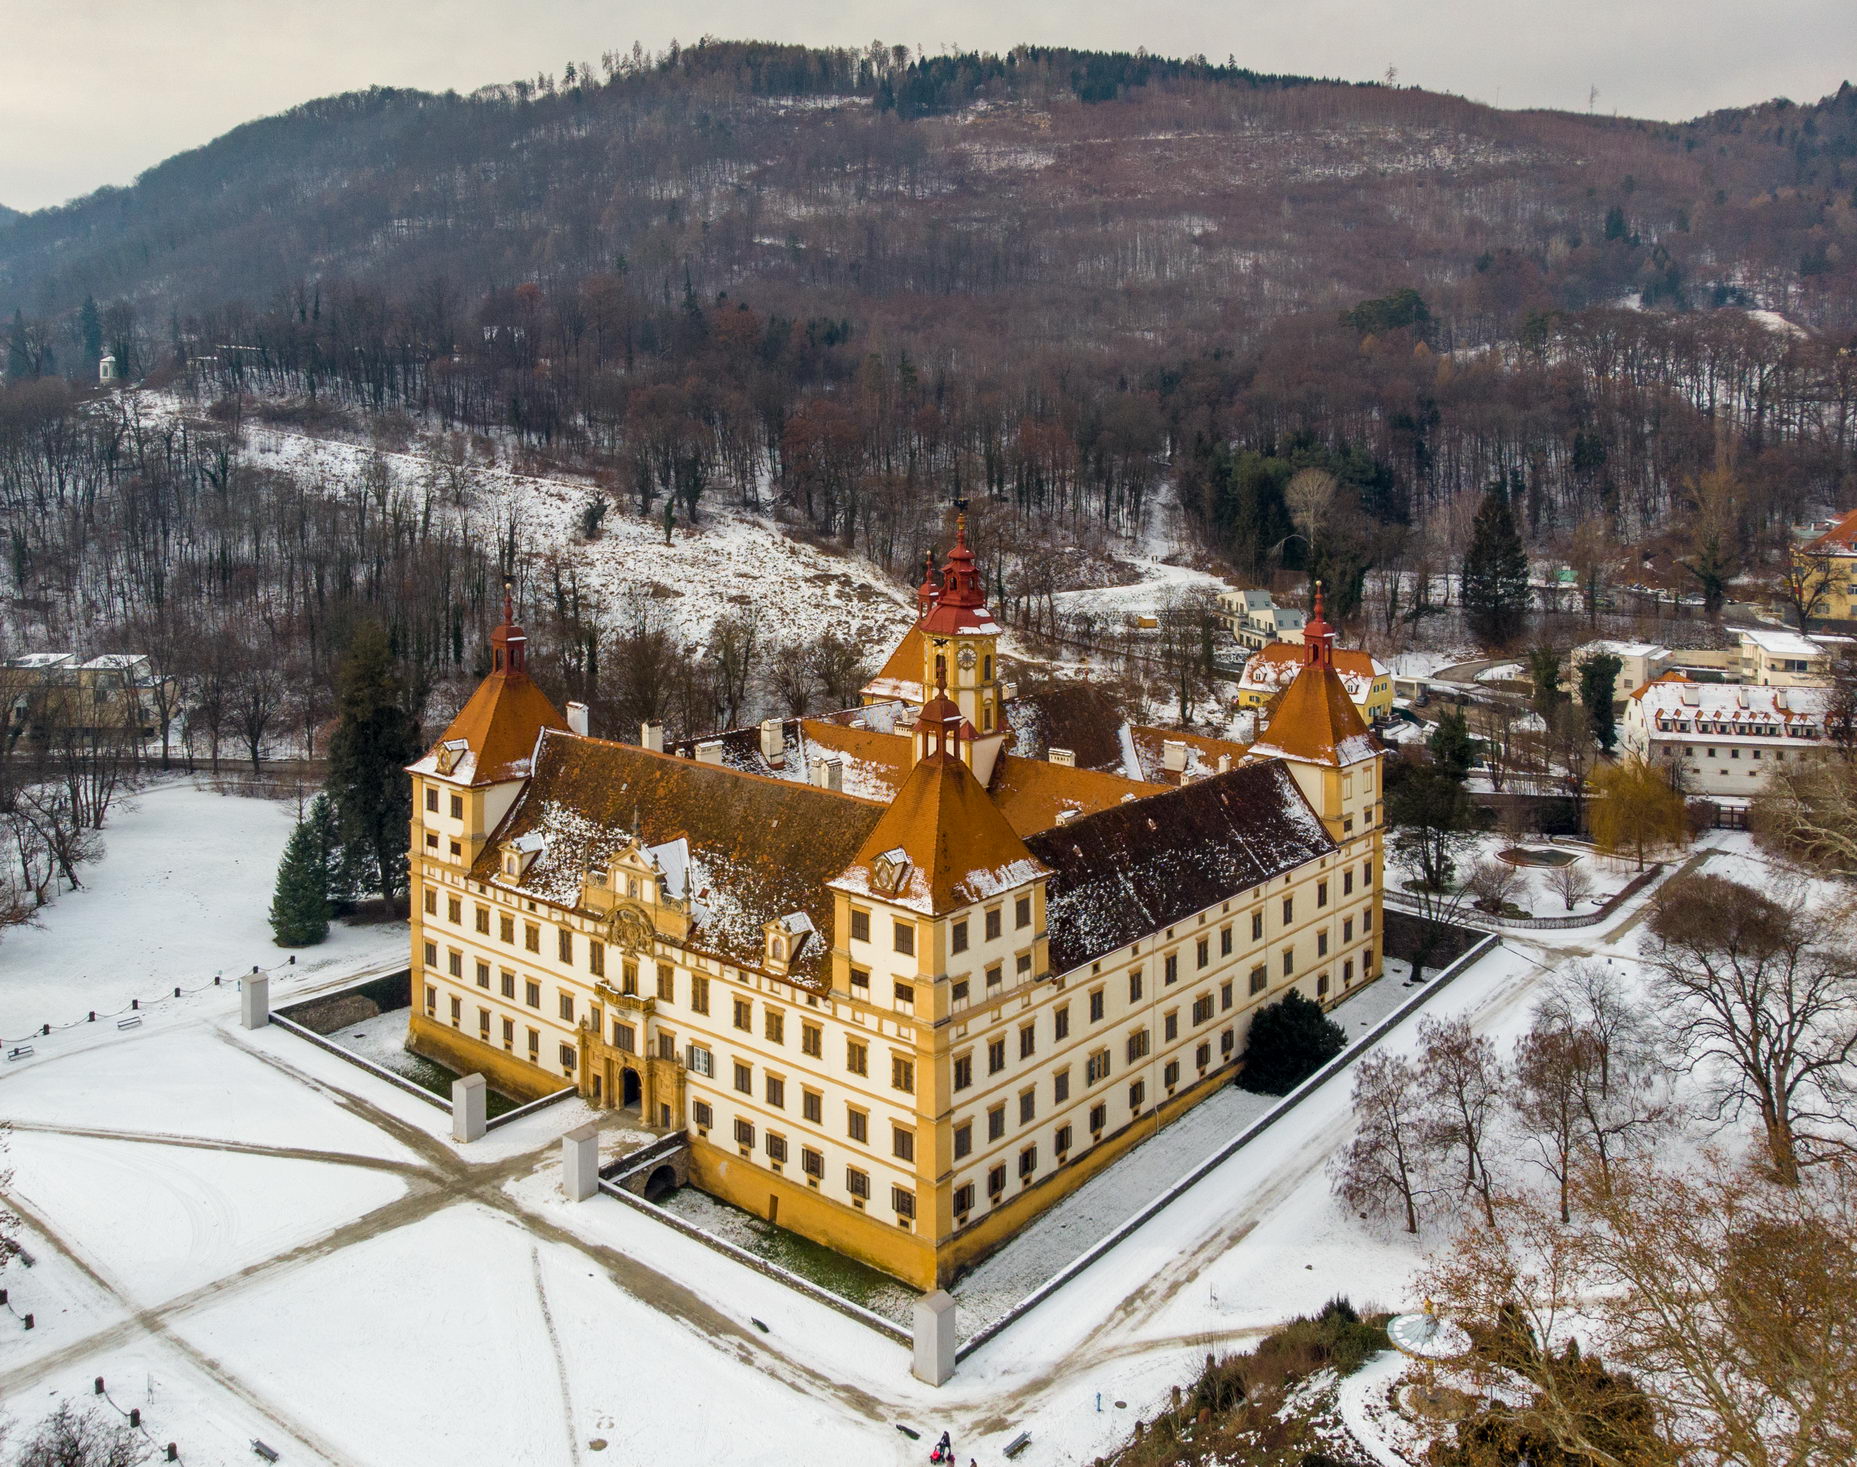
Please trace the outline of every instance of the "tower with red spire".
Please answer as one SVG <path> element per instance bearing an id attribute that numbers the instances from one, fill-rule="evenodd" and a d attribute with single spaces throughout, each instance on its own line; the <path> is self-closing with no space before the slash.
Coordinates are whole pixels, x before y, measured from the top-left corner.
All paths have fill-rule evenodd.
<path id="1" fill-rule="evenodd" d="M 1305 666 L 1333 667 L 1333 652 L 1336 635 L 1335 629 L 1325 619 L 1322 583 L 1318 579 L 1315 583 L 1311 618 L 1302 630 L 1305 647 Z"/>
<path id="2" fill-rule="evenodd" d="M 916 629 L 921 639 L 923 689 L 959 709 L 961 720 L 960 753 L 984 784 L 989 780 L 1007 730 L 998 662 L 998 641 L 1001 630 L 986 605 L 981 574 L 968 540 L 965 501 L 957 501 L 955 539 L 935 584 L 926 576 L 917 601 L 924 609 Z"/>

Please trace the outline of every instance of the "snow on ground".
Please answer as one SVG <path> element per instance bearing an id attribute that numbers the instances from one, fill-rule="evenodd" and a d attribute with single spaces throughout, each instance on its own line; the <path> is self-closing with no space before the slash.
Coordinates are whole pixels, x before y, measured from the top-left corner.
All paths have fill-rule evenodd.
<path id="1" fill-rule="evenodd" d="M 171 782 L 147 789 L 114 809 L 104 833 L 104 859 L 80 869 L 85 887 L 62 895 L 41 913 L 36 926 L 8 930 L 0 940 L 0 1036 L 14 1040 L 47 1023 L 57 1026 L 129 1009 L 131 998 L 148 1001 L 211 983 L 212 978 L 290 962 L 288 953 L 274 945 L 266 918 L 278 860 L 294 824 L 294 805 L 205 791 L 188 782 Z M 405 925 L 352 928 L 337 923 L 325 944 L 298 952 L 292 982 L 406 956 Z"/>

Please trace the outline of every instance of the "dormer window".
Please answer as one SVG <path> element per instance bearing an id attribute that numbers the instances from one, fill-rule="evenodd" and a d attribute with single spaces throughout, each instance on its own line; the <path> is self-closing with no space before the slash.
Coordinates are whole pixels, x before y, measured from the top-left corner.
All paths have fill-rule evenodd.
<path id="1" fill-rule="evenodd" d="M 504 874 L 511 877 L 518 877 L 521 872 L 521 858 L 516 852 L 508 852 L 504 858 Z"/>
<path id="2" fill-rule="evenodd" d="M 878 889 L 888 894 L 895 894 L 901 890 L 908 877 L 910 865 L 906 852 L 899 846 L 877 856 L 872 863 L 872 878 Z"/>
<path id="3" fill-rule="evenodd" d="M 462 739 L 447 740 L 439 747 L 436 757 L 437 772 L 443 775 L 449 775 L 455 770 L 463 755 L 468 749 L 468 742 Z"/>
<path id="4" fill-rule="evenodd" d="M 767 966 L 776 973 L 786 973 L 805 951 L 816 930 L 809 916 L 803 912 L 792 912 L 764 926 L 765 949 Z"/>

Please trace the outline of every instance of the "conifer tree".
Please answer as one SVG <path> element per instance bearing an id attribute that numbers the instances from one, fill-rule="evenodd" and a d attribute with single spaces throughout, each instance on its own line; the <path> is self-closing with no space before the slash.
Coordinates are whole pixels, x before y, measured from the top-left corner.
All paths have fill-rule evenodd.
<path id="1" fill-rule="evenodd" d="M 1585 708 L 1593 737 L 1603 752 L 1610 754 L 1616 743 L 1616 718 L 1613 702 L 1617 678 L 1622 666 L 1621 658 L 1609 653 L 1600 653 L 1587 658 L 1580 668 L 1581 701 Z"/>
<path id="2" fill-rule="evenodd" d="M 287 843 L 279 866 L 269 919 L 276 943 L 283 947 L 302 947 L 317 944 L 327 938 L 329 927 L 329 906 L 326 885 L 327 868 L 315 828 L 306 820 L 297 825 Z"/>
<path id="3" fill-rule="evenodd" d="M 86 360 L 93 374 L 103 354 L 103 329 L 100 314 L 94 298 L 87 295 L 79 315 L 79 328 Z"/>
<path id="4" fill-rule="evenodd" d="M 1460 785 L 1464 784 L 1478 757 L 1478 741 L 1470 735 L 1465 714 L 1461 709 L 1447 708 L 1441 714 L 1428 742 L 1434 765 L 1438 771 Z"/>
<path id="5" fill-rule="evenodd" d="M 1486 646 L 1505 647 L 1522 631 L 1530 602 L 1527 559 L 1505 489 L 1499 481 L 1488 488 L 1473 521 L 1471 541 L 1463 560 L 1461 597 L 1471 631 Z"/>
<path id="6" fill-rule="evenodd" d="M 416 724 L 402 704 L 403 691 L 386 634 L 378 623 L 368 621 L 357 631 L 340 674 L 339 721 L 330 743 L 327 788 L 336 810 L 345 844 L 370 871 L 369 879 L 389 902 L 405 887 L 405 848 L 411 816 L 411 783 L 403 769 L 418 756 Z"/>
<path id="7" fill-rule="evenodd" d="M 319 794 L 310 801 L 303 822 L 312 830 L 315 845 L 323 865 L 324 883 L 331 915 L 340 915 L 350 910 L 362 891 L 366 869 L 366 860 L 357 861 L 355 848 L 344 841 L 337 813 L 327 794 Z"/>
<path id="8" fill-rule="evenodd" d="M 1346 1033 L 1324 1013 L 1318 1004 L 1292 989 L 1278 1000 L 1261 1008 L 1252 1019 L 1239 1083 L 1242 1088 L 1257 1093 L 1283 1096 L 1345 1048 Z"/>

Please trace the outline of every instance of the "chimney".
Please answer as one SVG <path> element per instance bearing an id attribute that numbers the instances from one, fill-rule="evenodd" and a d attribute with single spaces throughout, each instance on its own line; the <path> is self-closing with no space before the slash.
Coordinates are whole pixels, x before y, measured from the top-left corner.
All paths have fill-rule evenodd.
<path id="1" fill-rule="evenodd" d="M 664 728 L 661 722 L 653 720 L 641 724 L 640 745 L 647 750 L 662 753 L 665 747 Z"/>
<path id="2" fill-rule="evenodd" d="M 778 766 L 784 762 L 785 743 L 782 719 L 777 718 L 763 720 L 760 725 L 760 747 L 763 758 L 769 763 Z"/>
<path id="3" fill-rule="evenodd" d="M 1076 817 L 1080 812 L 1077 808 L 1065 807 L 1057 811 L 1057 823 L 1061 825 L 1067 823 Z"/>
<path id="4" fill-rule="evenodd" d="M 571 701 L 566 704 L 566 715 L 569 731 L 577 735 L 586 736 L 589 730 L 588 719 L 588 705 L 583 702 Z"/>
<path id="5" fill-rule="evenodd" d="M 843 759 L 836 754 L 817 761 L 812 768 L 812 781 L 817 787 L 838 791 L 843 791 Z"/>
<path id="6" fill-rule="evenodd" d="M 1163 767 L 1166 772 L 1177 774 L 1183 773 L 1187 766 L 1187 745 L 1181 740 L 1165 740 L 1163 744 Z"/>
<path id="7" fill-rule="evenodd" d="M 696 744 L 695 755 L 697 762 L 709 765 L 721 765 L 723 761 L 723 745 L 719 739 L 711 739 Z"/>
<path id="8" fill-rule="evenodd" d="M 1048 750 L 1048 761 L 1055 765 L 1072 768 L 1076 767 L 1076 757 L 1074 751 L 1066 748 L 1052 747 Z"/>
<path id="9" fill-rule="evenodd" d="M 1228 772 L 1231 768 L 1231 757 L 1227 754 L 1221 754 L 1217 760 L 1216 773 L 1221 774 Z"/>

